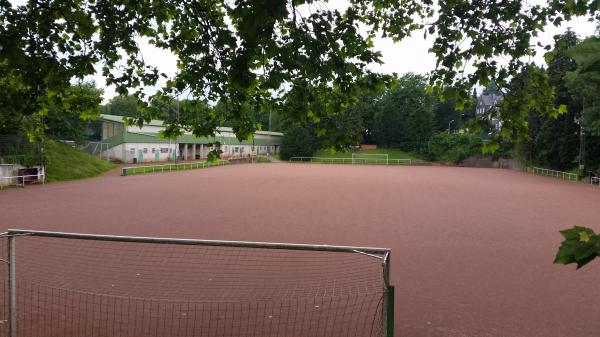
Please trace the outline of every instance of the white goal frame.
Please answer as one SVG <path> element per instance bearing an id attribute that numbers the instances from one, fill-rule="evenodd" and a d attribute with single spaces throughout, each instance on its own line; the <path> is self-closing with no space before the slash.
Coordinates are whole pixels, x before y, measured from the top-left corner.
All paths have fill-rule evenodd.
<path id="1" fill-rule="evenodd" d="M 389 164 L 389 155 L 387 154 L 362 154 L 352 153 L 352 164 L 373 164 L 372 160 L 376 160 L 374 164 Z M 377 157 L 384 158 L 382 159 L 378 159 Z"/>

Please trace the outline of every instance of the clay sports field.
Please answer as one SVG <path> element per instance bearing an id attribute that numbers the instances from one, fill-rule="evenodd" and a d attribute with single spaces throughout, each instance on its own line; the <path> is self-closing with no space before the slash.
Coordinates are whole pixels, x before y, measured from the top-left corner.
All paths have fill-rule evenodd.
<path id="1" fill-rule="evenodd" d="M 600 334 L 600 286 L 600 265 L 595 262 L 576 272 L 572 266 L 552 265 L 553 258 L 561 239 L 558 230 L 577 224 L 600 229 L 600 188 L 507 170 L 441 167 L 407 167 L 292 164 L 229 165 L 210 169 L 121 177 L 115 171 L 95 179 L 0 191 L 0 227 L 103 234 L 300 243 L 387 247 L 392 249 L 392 281 L 396 288 L 395 332 L 398 337 L 588 337 Z M 69 256 L 61 256 L 56 266 L 67 264 L 75 274 L 77 265 L 68 265 Z M 37 254 L 52 258 L 40 244 Z M 51 334 L 38 331 L 39 336 Z"/>

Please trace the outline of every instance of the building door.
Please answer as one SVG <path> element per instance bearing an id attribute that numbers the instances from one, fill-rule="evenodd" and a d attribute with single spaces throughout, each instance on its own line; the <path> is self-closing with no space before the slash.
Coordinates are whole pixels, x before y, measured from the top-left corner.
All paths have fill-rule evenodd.
<path id="1" fill-rule="evenodd" d="M 160 148 L 156 150 L 155 155 L 155 161 L 160 161 Z"/>
<path id="2" fill-rule="evenodd" d="M 143 151 L 142 149 L 138 149 L 138 161 L 139 163 L 143 162 Z"/>

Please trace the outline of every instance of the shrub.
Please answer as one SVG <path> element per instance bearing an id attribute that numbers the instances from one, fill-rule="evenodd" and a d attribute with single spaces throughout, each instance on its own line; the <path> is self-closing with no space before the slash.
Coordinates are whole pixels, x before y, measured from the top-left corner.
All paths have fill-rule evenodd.
<path id="1" fill-rule="evenodd" d="M 429 160 L 434 160 L 446 162 L 458 163 L 471 156 L 476 154 L 481 153 L 482 141 L 478 136 L 471 134 L 459 134 L 437 133 L 430 138 L 427 145 L 426 154 Z"/>
<path id="2" fill-rule="evenodd" d="M 286 131 L 282 139 L 282 142 L 280 150 L 280 158 L 283 160 L 288 160 L 292 157 L 310 157 L 317 151 L 317 142 L 311 130 L 301 126 L 297 126 L 291 128 Z"/>

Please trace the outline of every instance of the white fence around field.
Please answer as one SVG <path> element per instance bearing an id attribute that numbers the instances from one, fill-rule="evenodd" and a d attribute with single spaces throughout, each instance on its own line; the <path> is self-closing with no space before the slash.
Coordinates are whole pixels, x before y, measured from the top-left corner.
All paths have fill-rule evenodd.
<path id="1" fill-rule="evenodd" d="M 578 181 L 578 177 L 577 174 L 573 173 L 566 172 L 553 170 L 549 169 L 534 167 L 529 167 L 528 171 L 536 175 L 548 176 L 571 181 Z"/>
<path id="2" fill-rule="evenodd" d="M 600 177 L 591 177 L 590 182 L 593 185 L 598 185 L 600 188 Z"/>
<path id="3" fill-rule="evenodd" d="M 292 162 L 315 163 L 334 164 L 357 164 L 380 165 L 409 165 L 426 164 L 427 162 L 421 160 L 411 159 L 387 159 L 365 158 L 339 158 L 317 157 L 291 157 L 289 161 Z"/>
<path id="4" fill-rule="evenodd" d="M 162 172 L 167 172 L 183 170 L 198 169 L 217 166 L 223 166 L 228 164 L 229 162 L 224 160 L 220 160 L 215 162 L 209 162 L 205 161 L 201 162 L 184 163 L 172 164 L 155 165 L 141 166 L 134 166 L 126 167 L 122 168 L 122 175 L 124 176 L 136 174 L 140 174 Z"/>
<path id="5" fill-rule="evenodd" d="M 28 175 L 6 176 L 0 176 L 0 190 L 8 186 L 25 186 L 25 183 L 30 182 L 38 182 L 45 183 L 45 174 L 36 174 L 34 175 Z"/>

